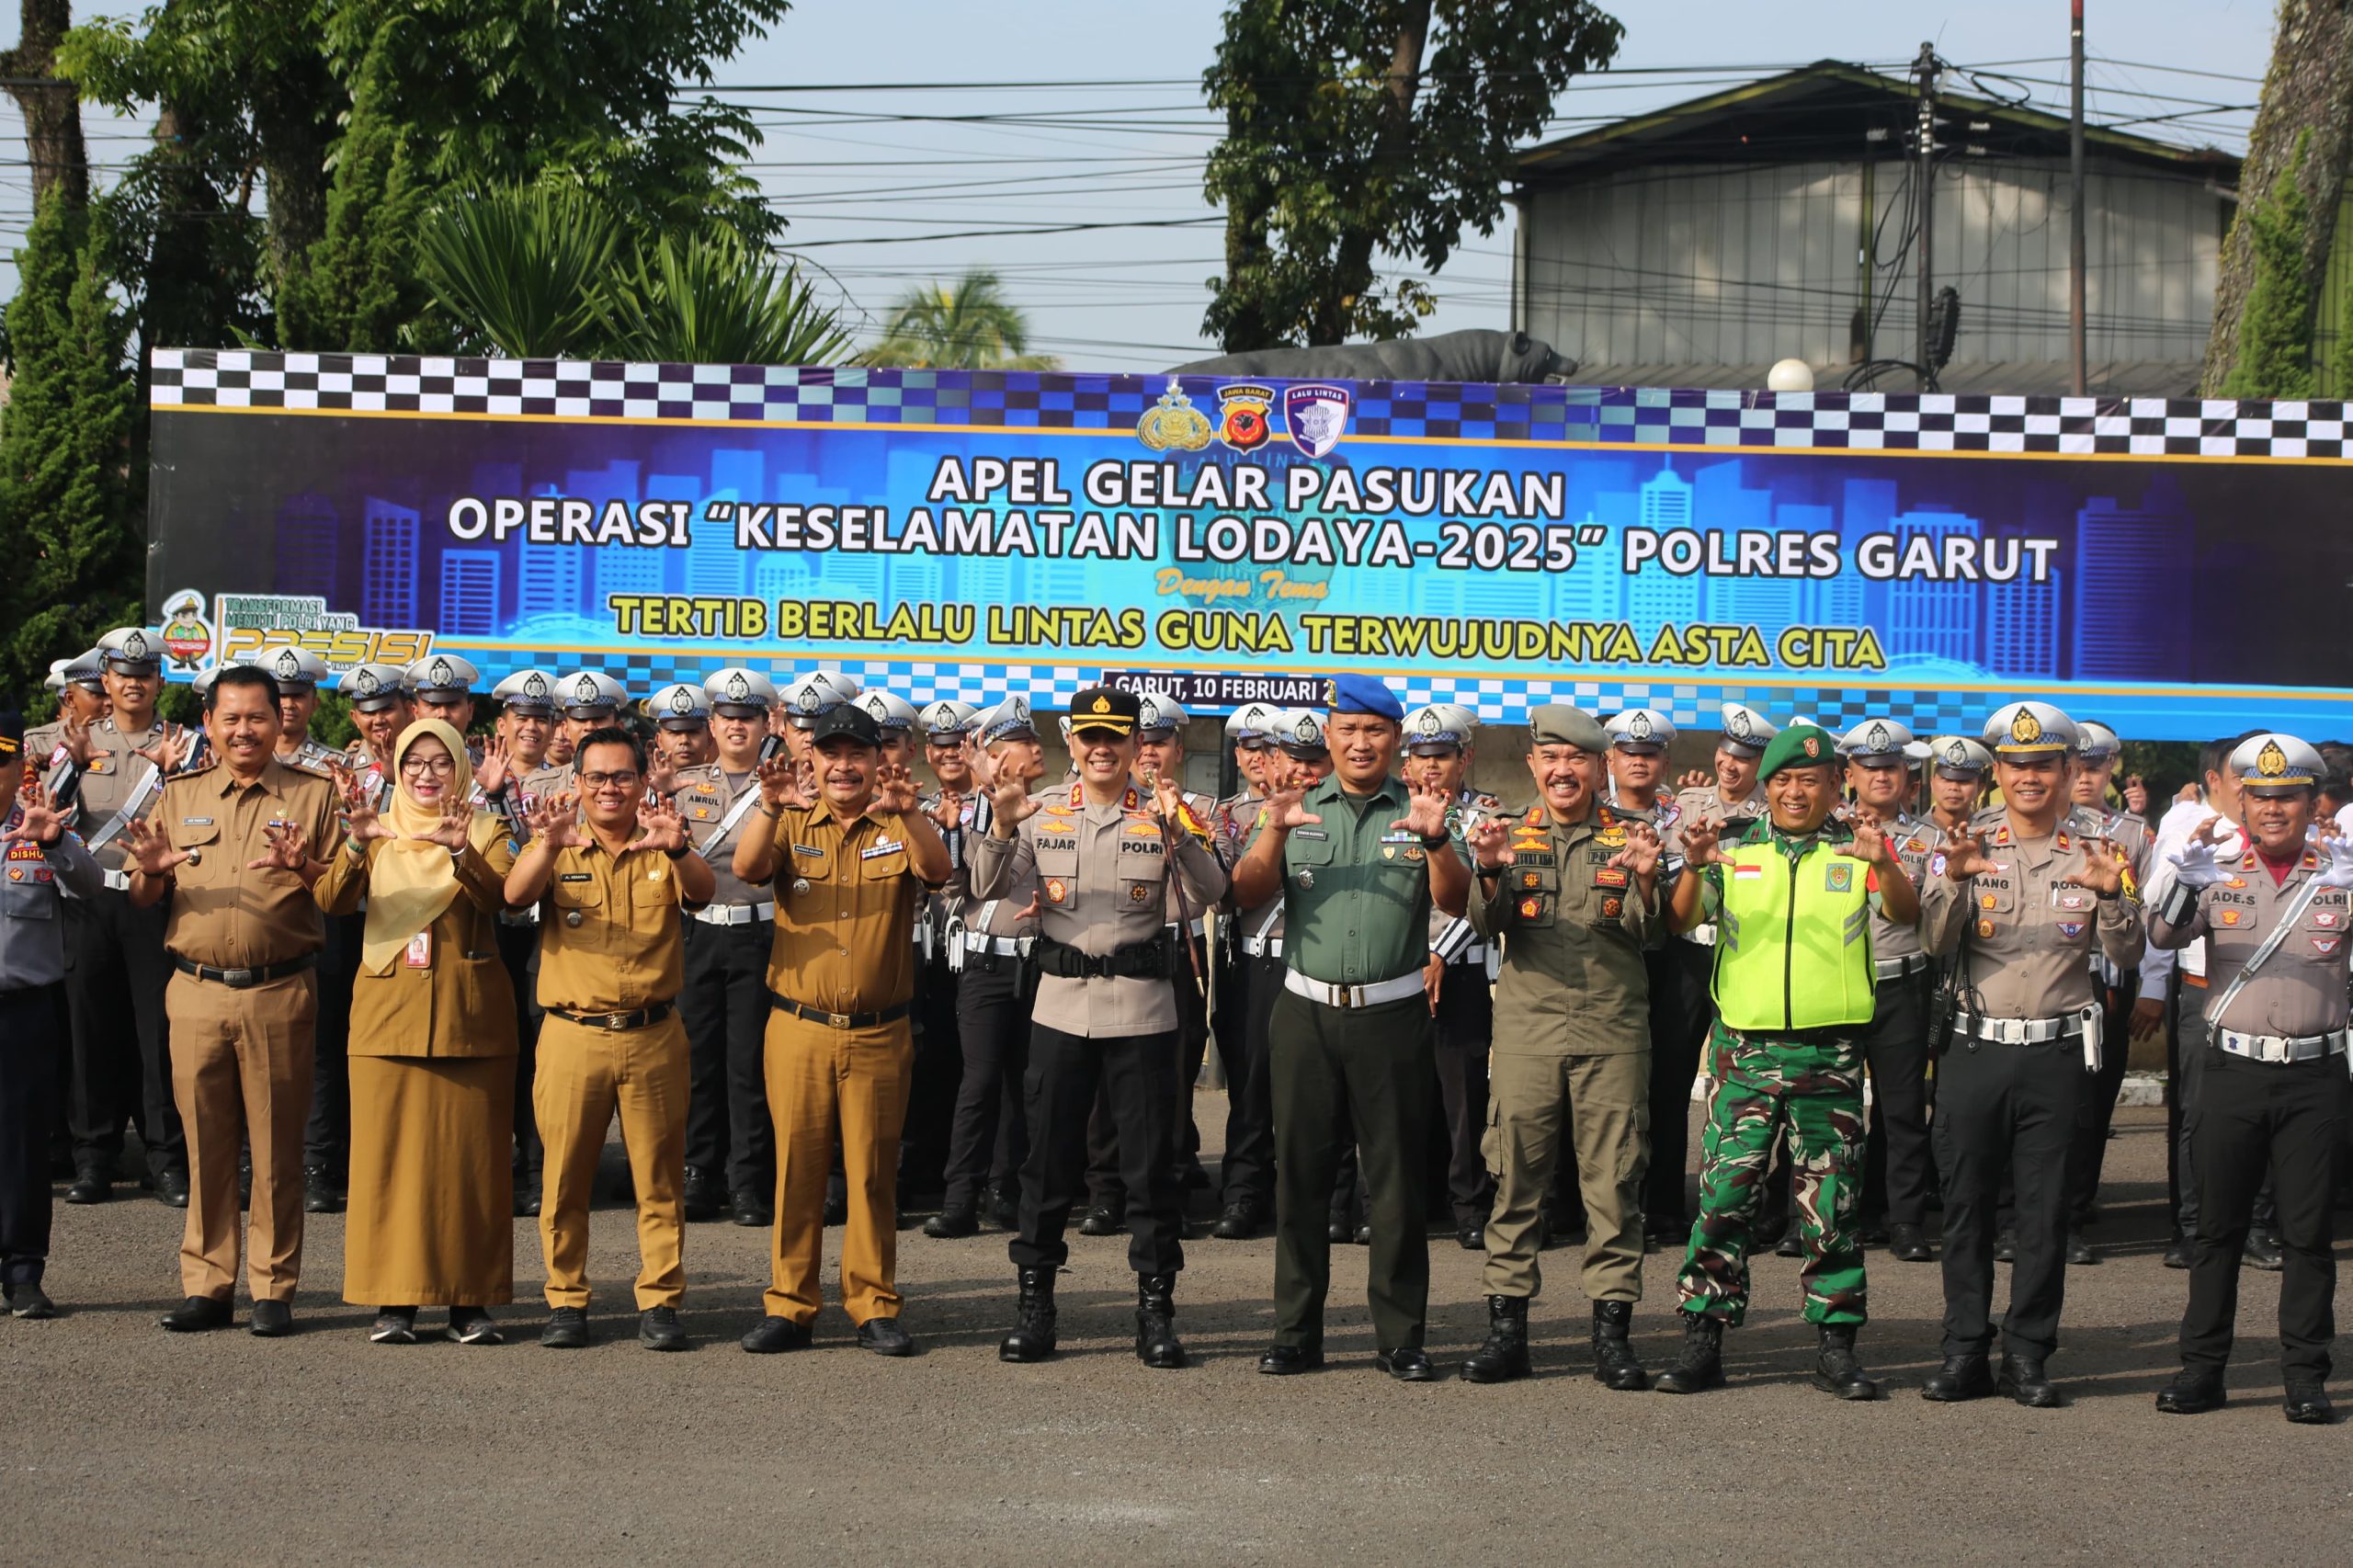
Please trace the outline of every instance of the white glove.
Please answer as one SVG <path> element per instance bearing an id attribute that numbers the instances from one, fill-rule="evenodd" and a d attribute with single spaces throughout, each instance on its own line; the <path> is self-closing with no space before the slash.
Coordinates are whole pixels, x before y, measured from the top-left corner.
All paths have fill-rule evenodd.
<path id="1" fill-rule="evenodd" d="M 2340 836 L 2325 840 L 2320 846 L 2324 852 L 2320 868 L 2313 879 L 2320 887 L 2330 889 L 2353 889 L 2353 843 Z"/>
<path id="2" fill-rule="evenodd" d="M 2229 869 L 2218 862 L 2216 847 L 2211 843 L 2191 842 L 2169 858 L 2180 884 L 2196 890 L 2219 884 L 2227 879 Z"/>

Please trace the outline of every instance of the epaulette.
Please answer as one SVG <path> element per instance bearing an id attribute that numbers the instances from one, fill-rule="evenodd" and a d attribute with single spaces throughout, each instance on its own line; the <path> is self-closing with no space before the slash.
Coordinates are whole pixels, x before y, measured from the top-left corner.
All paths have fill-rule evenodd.
<path id="1" fill-rule="evenodd" d="M 219 765 L 218 757 L 209 756 L 195 766 L 172 772 L 164 780 L 165 787 L 188 779 L 199 778 L 214 770 Z"/>

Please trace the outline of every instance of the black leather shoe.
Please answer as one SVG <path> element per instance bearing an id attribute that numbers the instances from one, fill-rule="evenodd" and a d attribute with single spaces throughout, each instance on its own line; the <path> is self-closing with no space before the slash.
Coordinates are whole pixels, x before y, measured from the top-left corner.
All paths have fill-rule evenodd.
<path id="1" fill-rule="evenodd" d="M 1019 1221 L 1017 1194 L 992 1191 L 983 1195 L 982 1209 L 984 1221 L 997 1229 L 1009 1232 L 1017 1230 Z"/>
<path id="2" fill-rule="evenodd" d="M 274 1300 L 263 1300 L 254 1301 L 249 1317 L 249 1332 L 256 1337 L 272 1338 L 287 1336 L 294 1331 L 293 1318 L 289 1302 Z"/>
<path id="3" fill-rule="evenodd" d="M 1921 1225 L 1911 1223 L 1895 1223 L 1889 1227 L 1888 1248 L 1891 1256 L 1897 1261 L 1910 1263 L 1932 1261 L 1933 1254 Z"/>
<path id="4" fill-rule="evenodd" d="M 757 1190 L 739 1187 L 730 1195 L 730 1219 L 739 1227 L 766 1229 L 773 1224 L 773 1206 L 769 1199 Z"/>
<path id="5" fill-rule="evenodd" d="M 1216 1239 L 1235 1241 L 1253 1239 L 1257 1233 L 1260 1222 L 1257 1206 L 1245 1200 L 1230 1204 L 1225 1208 L 1213 1226 L 1211 1233 Z"/>
<path id="6" fill-rule="evenodd" d="M 972 1206 L 961 1204 L 943 1210 L 926 1221 L 921 1229 L 926 1236 L 941 1239 L 954 1239 L 972 1236 L 978 1233 L 979 1222 L 976 1210 Z"/>
<path id="7" fill-rule="evenodd" d="M 1863 1247 L 1874 1247 L 1886 1245 L 1891 1238 L 1891 1226 L 1882 1219 L 1875 1217 L 1859 1222 L 1857 1233 L 1858 1244 Z"/>
<path id="8" fill-rule="evenodd" d="M 1259 1358 L 1257 1369 L 1260 1374 L 1280 1376 L 1296 1375 L 1321 1369 L 1324 1364 L 1324 1355 L 1320 1348 L 1278 1345 L 1271 1347 Z"/>
<path id="9" fill-rule="evenodd" d="M 1921 1388 L 1921 1397 L 1931 1402 L 1958 1403 L 1987 1397 L 1997 1392 L 1987 1357 L 1980 1352 L 1946 1355 L 1938 1370 L 1928 1375 Z"/>
<path id="10" fill-rule="evenodd" d="M 1355 1227 L 1352 1221 L 1341 1216 L 1333 1216 L 1327 1223 L 1327 1240 L 1334 1244 L 1346 1244 L 1351 1242 L 1355 1233 Z"/>
<path id="11" fill-rule="evenodd" d="M 79 1166 L 66 1194 L 66 1202 L 78 1205 L 95 1204 L 108 1201 L 111 1197 L 111 1179 L 104 1168 L 94 1165 Z"/>
<path id="12" fill-rule="evenodd" d="M 2317 1384 L 2290 1384 L 2286 1390 L 2282 1411 L 2288 1423 L 2302 1425 L 2332 1425 L 2334 1420 L 2333 1405 L 2324 1386 Z"/>
<path id="13" fill-rule="evenodd" d="M 2170 1241 L 2162 1259 L 2164 1267 L 2172 1269 L 2188 1269 L 2191 1266 L 2191 1261 L 2188 1244 L 2186 1238 L 2176 1236 Z"/>
<path id="14" fill-rule="evenodd" d="M 674 1306 L 657 1305 L 642 1312 L 638 1337 L 641 1344 L 648 1349 L 659 1351 L 678 1351 L 688 1348 L 688 1337 Z"/>
<path id="15" fill-rule="evenodd" d="M 2079 1234 L 2070 1233 L 2065 1248 L 2065 1262 L 2072 1266 L 2094 1266 L 2099 1263 L 2099 1257 L 2088 1242 Z"/>
<path id="16" fill-rule="evenodd" d="M 2217 1372 L 2184 1368 L 2155 1397 L 2155 1409 L 2161 1413 L 2172 1415 L 2197 1415 L 2221 1408 L 2228 1402 L 2222 1376 Z"/>
<path id="17" fill-rule="evenodd" d="M 1142 1364 L 1156 1369 L 1176 1369 L 1186 1366 L 1186 1353 L 1174 1324 L 1174 1274 L 1138 1275 L 1135 1351 Z"/>
<path id="18" fill-rule="evenodd" d="M 1803 1248 L 1801 1236 L 1796 1227 L 1792 1225 L 1785 1229 L 1775 1248 L 1776 1256 L 1788 1258 L 1799 1258 L 1803 1256 Z"/>
<path id="19" fill-rule="evenodd" d="M 1752 1251 L 1761 1251 L 1769 1246 L 1778 1246 L 1791 1228 L 1789 1216 L 1785 1215 L 1761 1215 L 1753 1225 L 1751 1240 Z"/>
<path id="20" fill-rule="evenodd" d="M 1591 1345 L 1595 1358 L 1594 1379 L 1615 1392 L 1638 1392 L 1649 1387 L 1649 1378 L 1629 1345 L 1632 1303 L 1622 1300 L 1593 1302 Z"/>
<path id="21" fill-rule="evenodd" d="M 1098 1237 L 1113 1235 L 1121 1229 L 1124 1215 L 1122 1206 L 1108 1204 L 1099 1204 L 1088 1208 L 1079 1226 L 1079 1233 L 1085 1236 Z"/>
<path id="22" fill-rule="evenodd" d="M 165 1314 L 160 1321 L 161 1326 L 175 1333 L 200 1332 L 228 1326 L 233 1318 L 231 1304 L 227 1300 L 192 1296 L 186 1299 L 181 1306 Z"/>
<path id="23" fill-rule="evenodd" d="M 755 1354 L 774 1354 L 808 1348 L 813 1340 L 812 1327 L 780 1316 L 767 1316 L 741 1337 L 739 1344 L 744 1352 Z"/>
<path id="24" fill-rule="evenodd" d="M 2006 1228 L 1997 1233 L 1995 1243 L 1993 1256 L 1996 1262 L 2014 1262 L 2017 1255 L 2017 1242 L 2015 1231 Z"/>
<path id="25" fill-rule="evenodd" d="M 688 1222 L 706 1222 L 719 1219 L 728 1207 L 722 1197 L 723 1184 L 718 1177 L 699 1167 L 687 1166 L 681 1194 L 683 1218 Z"/>
<path id="26" fill-rule="evenodd" d="M 169 1168 L 156 1175 L 153 1179 L 153 1191 L 158 1201 L 169 1207 L 186 1210 L 189 1200 L 189 1189 L 188 1174 L 184 1169 Z"/>
<path id="27" fill-rule="evenodd" d="M 837 1194 L 829 1190 L 824 1204 L 822 1222 L 826 1228 L 846 1223 L 847 1210 L 847 1193 Z"/>
<path id="28" fill-rule="evenodd" d="M 1054 1299 L 1056 1270 L 1051 1267 L 1024 1268 L 1017 1272 L 1018 1296 L 1017 1327 L 999 1343 L 999 1360 L 1012 1364 L 1031 1364 L 1051 1357 L 1056 1347 L 1057 1310 Z"/>
<path id="29" fill-rule="evenodd" d="M 524 1170 L 516 1172 L 514 1178 L 514 1212 L 518 1217 L 537 1217 L 542 1210 L 543 1174 L 539 1171 Z"/>
<path id="30" fill-rule="evenodd" d="M 1370 1246 L 1372 1240 L 1372 1228 L 1368 1221 L 1358 1225 L 1353 1234 L 1353 1244 L 1359 1246 Z"/>
<path id="31" fill-rule="evenodd" d="M 57 1314 L 55 1305 L 38 1283 L 26 1282 L 6 1288 L 6 1299 L 9 1314 L 18 1319 L 43 1320 L 54 1318 Z"/>
<path id="32" fill-rule="evenodd" d="M 590 1341 L 587 1315 L 584 1308 L 560 1307 L 552 1310 L 540 1337 L 541 1346 L 555 1348 L 576 1348 L 587 1346 Z"/>
<path id="33" fill-rule="evenodd" d="M 860 1347 L 879 1356 L 897 1358 L 913 1355 L 916 1343 L 901 1326 L 895 1316 L 876 1316 L 859 1324 L 857 1333 L 857 1343 Z"/>
<path id="34" fill-rule="evenodd" d="M 1490 1326 L 1486 1340 L 1461 1363 L 1461 1376 L 1466 1382 L 1490 1384 L 1527 1378 L 1531 1373 L 1527 1342 L 1529 1299 L 1493 1295 L 1488 1298 Z"/>
<path id="35" fill-rule="evenodd" d="M 369 1336 L 372 1344 L 413 1345 L 416 1343 L 415 1320 L 417 1309 L 413 1306 L 388 1306 L 381 1309 L 371 1325 Z"/>
<path id="36" fill-rule="evenodd" d="M 2244 1244 L 2243 1255 L 2246 1266 L 2268 1272 L 2279 1272 L 2283 1267 L 2283 1255 L 2276 1237 L 2267 1232 L 2250 1229 Z"/>
<path id="37" fill-rule="evenodd" d="M 1405 1347 L 1394 1350 L 1381 1350 L 1377 1353 L 1376 1363 L 1380 1369 L 1400 1381 L 1423 1382 L 1438 1381 L 1436 1367 L 1425 1350 L 1419 1347 Z"/>
<path id="38" fill-rule="evenodd" d="M 1474 1225 L 1459 1228 L 1457 1232 L 1458 1245 L 1463 1250 L 1471 1252 L 1483 1252 L 1485 1244 L 1483 1226 Z"/>
<path id="39" fill-rule="evenodd" d="M 303 1172 L 304 1210 L 310 1213 L 330 1213 L 342 1211 L 346 1206 L 344 1197 L 337 1189 L 330 1172 L 324 1166 L 306 1165 Z"/>
<path id="40" fill-rule="evenodd" d="M 2041 1358 L 2005 1353 L 1996 1380 L 1996 1389 L 2022 1406 L 2032 1408 L 2056 1408 L 2063 1403 L 2059 1391 L 2046 1374 Z"/>

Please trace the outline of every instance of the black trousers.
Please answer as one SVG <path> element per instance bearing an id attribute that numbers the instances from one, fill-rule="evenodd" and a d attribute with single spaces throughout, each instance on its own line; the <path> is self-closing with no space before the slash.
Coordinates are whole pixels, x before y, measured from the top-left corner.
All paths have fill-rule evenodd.
<path id="1" fill-rule="evenodd" d="M 1488 1054 L 1493 1042 L 1494 1006 L 1484 962 L 1449 965 L 1441 981 L 1433 1023 L 1435 1059 L 1449 1147 L 1447 1165 L 1447 1197 L 1457 1229 L 1483 1226 L 1492 1205 L 1495 1187 L 1481 1149 L 1486 1123 L 1489 1088 Z"/>
<path id="2" fill-rule="evenodd" d="M 957 982 L 956 1020 L 961 1060 L 944 1176 L 943 1208 L 953 1210 L 974 1206 L 984 1183 L 1006 1193 L 1014 1189 L 1029 1156 L 1029 1142 L 1024 1085 L 1031 1030 L 1030 1006 L 1035 988 L 1034 971 L 1017 956 L 968 952 Z"/>
<path id="3" fill-rule="evenodd" d="M 1193 971 L 1178 954 L 1178 971 L 1172 981 L 1179 1018 L 1178 1036 L 1182 1099 L 1176 1140 L 1170 1157 L 1182 1177 L 1199 1166 L 1199 1134 L 1192 1115 L 1193 1094 L 1207 1051 L 1209 1028 L 1207 1004 Z M 1119 1150 L 1116 1120 L 1107 1098 L 1099 1098 L 1088 1126 L 1086 1186 L 1089 1206 L 1118 1210 L 1126 1199 L 1125 1162 Z M 1204 942 L 1193 943 L 1205 976 L 1208 956 Z"/>
<path id="4" fill-rule="evenodd" d="M 944 948 L 935 947 L 935 955 L 926 961 L 918 954 L 913 1001 L 915 1019 L 906 1113 L 899 1151 L 898 1189 L 903 1204 L 912 1194 L 941 1191 L 950 1154 L 963 1057 L 958 1015 L 960 993 L 959 975 L 949 969 Z"/>
<path id="5" fill-rule="evenodd" d="M 2168 1187 L 2176 1235 L 2194 1239 L 2200 1229 L 2201 1188 L 2194 1146 L 2195 1111 L 2201 1099 L 2206 1066 L 2218 1054 L 2210 1048 L 2204 1011 L 2212 995 L 2204 985 L 2188 983 L 2177 969 L 2173 1004 L 2168 1010 Z M 2274 1185 L 2267 1170 L 2254 1199 L 2252 1225 L 2268 1233 L 2279 1228 Z"/>
<path id="6" fill-rule="evenodd" d="M 1946 1304 L 1943 1348 L 1947 1355 L 1988 1351 L 1995 1233 L 2001 1181 L 2009 1175 L 2016 1191 L 2016 1254 L 2009 1304 L 2002 1327 L 2006 1352 L 2046 1358 L 2055 1350 L 2065 1275 L 2066 1165 L 2078 1108 L 2088 1080 L 2077 1038 L 2017 1047 L 1954 1038 L 1939 1059 L 1937 1114 L 1930 1131 L 1944 1194 L 1942 1278 Z"/>
<path id="7" fill-rule="evenodd" d="M 763 1044 L 770 1004 L 766 976 L 775 931 L 768 920 L 726 926 L 689 920 L 686 928 L 684 985 L 677 1001 L 690 1051 L 685 1165 L 724 1180 L 730 1191 L 772 1195 L 776 1185 L 774 1131 L 766 1099 Z"/>
<path id="8" fill-rule="evenodd" d="M 63 986 L 48 985 L 0 991 L 0 1283 L 12 1287 L 41 1282 L 51 1241 L 52 1199 L 48 1164 L 48 1140 L 58 1096 L 60 1068 L 69 1056 Z"/>
<path id="9" fill-rule="evenodd" d="M 364 943 L 365 913 L 324 919 L 325 939 L 317 966 L 317 999 L 312 1098 L 304 1131 L 304 1165 L 323 1169 L 338 1180 L 347 1169 L 350 1123 L 348 1051 L 352 1001 Z"/>
<path id="10" fill-rule="evenodd" d="M 151 1176 L 188 1167 L 185 1142 L 174 1096 L 164 997 L 172 970 L 164 944 L 166 904 L 133 909 L 127 893 L 108 889 L 91 901 L 65 900 L 68 971 L 65 984 L 73 1048 L 66 1111 L 75 1163 L 111 1165 L 122 1148 L 124 1125 L 135 1118 L 139 1126 Z"/>
<path id="11" fill-rule="evenodd" d="M 1084 1188 L 1087 1124 L 1100 1090 L 1108 1096 L 1124 1164 L 1131 1267 L 1140 1275 L 1173 1274 L 1182 1268 L 1182 1198 L 1174 1161 L 1180 1106 L 1178 1089 L 1180 1039 L 1176 1032 L 1093 1039 L 1034 1025 L 1023 1085 L 1030 1148 L 1022 1172 L 1018 1225 L 1007 1252 L 1017 1268 L 1059 1267 L 1068 1259 L 1067 1223 Z"/>
<path id="12" fill-rule="evenodd" d="M 1929 1094 L 1926 1034 L 1928 974 L 1925 971 L 1898 980 L 1879 982 L 1873 1022 L 1860 1041 L 1870 1075 L 1872 1099 L 1867 1140 L 1862 1210 L 1893 1224 L 1923 1224 L 1932 1179 L 1933 1158 L 1928 1141 Z"/>
<path id="13" fill-rule="evenodd" d="M 1422 1164 L 1429 1131 L 1428 1082 L 1434 1071 L 1431 1018 L 1426 995 L 1418 993 L 1376 1007 L 1340 1010 L 1285 990 L 1273 1004 L 1271 1063 L 1276 1153 L 1275 1344 L 1320 1349 L 1330 1277 L 1329 1208 L 1346 1140 L 1354 1136 L 1370 1197 L 1369 1301 L 1379 1348 L 1392 1351 L 1424 1344 L 1429 1275 Z"/>
<path id="14" fill-rule="evenodd" d="M 2130 1017 L 2138 992 L 2138 971 L 2126 972 L 2121 986 L 2110 987 L 2095 976 L 2095 986 L 2101 998 L 2102 1062 L 2099 1071 L 2091 1076 L 2079 1109 L 2069 1165 L 2068 1182 L 2071 1224 L 2087 1216 L 2096 1203 L 2104 1168 L 2107 1145 L 2130 1054 Z"/>
<path id="15" fill-rule="evenodd" d="M 2192 1112 L 2191 1144 L 2200 1199 L 2192 1251 L 2188 1302 L 2179 1335 L 2184 1367 L 2222 1369 L 2232 1349 L 2242 1253 L 2260 1186 L 2268 1175 L 2277 1199 L 2278 1237 L 2283 1256 L 2279 1312 L 2282 1377 L 2289 1385 L 2325 1382 L 2333 1369 L 2330 1350 L 2334 1334 L 2333 1176 L 2347 1090 L 2345 1059 L 2336 1055 L 2300 1063 L 2261 1063 L 2229 1055 L 2208 1044 L 2199 1102 Z"/>
<path id="16" fill-rule="evenodd" d="M 1691 1097 L 1714 1009 L 1710 989 L 1715 950 L 1692 942 L 1671 938 L 1663 949 L 1645 956 L 1650 985 L 1651 1062 L 1650 1126 L 1651 1152 L 1643 1204 L 1646 1221 L 1672 1231 L 1688 1229 L 1689 1208 L 1687 1197 Z"/>
<path id="17" fill-rule="evenodd" d="M 1238 953 L 1217 1034 L 1226 1075 L 1229 1109 L 1222 1176 L 1223 1204 L 1250 1203 L 1265 1210 L 1273 1203 L 1275 1172 L 1269 1029 L 1275 997 L 1280 993 L 1284 961 L 1280 956 L 1253 955 Z"/>
<path id="18" fill-rule="evenodd" d="M 516 1074 L 513 1168 L 519 1174 L 535 1175 L 542 1169 L 543 1153 L 533 1100 L 537 1039 L 543 1012 L 535 999 L 540 931 L 537 923 L 511 924 L 502 919 L 496 926 L 496 944 L 502 961 L 509 973 L 516 1002 L 517 1049 Z"/>

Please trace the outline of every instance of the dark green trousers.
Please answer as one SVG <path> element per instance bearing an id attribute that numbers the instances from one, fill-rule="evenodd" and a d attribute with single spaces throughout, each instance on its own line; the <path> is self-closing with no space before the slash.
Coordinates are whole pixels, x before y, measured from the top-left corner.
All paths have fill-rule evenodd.
<path id="1" fill-rule="evenodd" d="M 1425 1207 L 1425 1176 L 1434 1050 L 1429 1006 L 1420 994 L 1373 1008 L 1340 1009 L 1312 1002 L 1285 989 L 1276 1001 L 1269 1029 L 1276 1196 L 1275 1344 L 1320 1349 L 1330 1275 L 1329 1214 L 1332 1191 L 1347 1138 L 1354 1138 L 1370 1199 L 1369 1303 L 1380 1350 L 1423 1346 L 1429 1272 Z"/>

